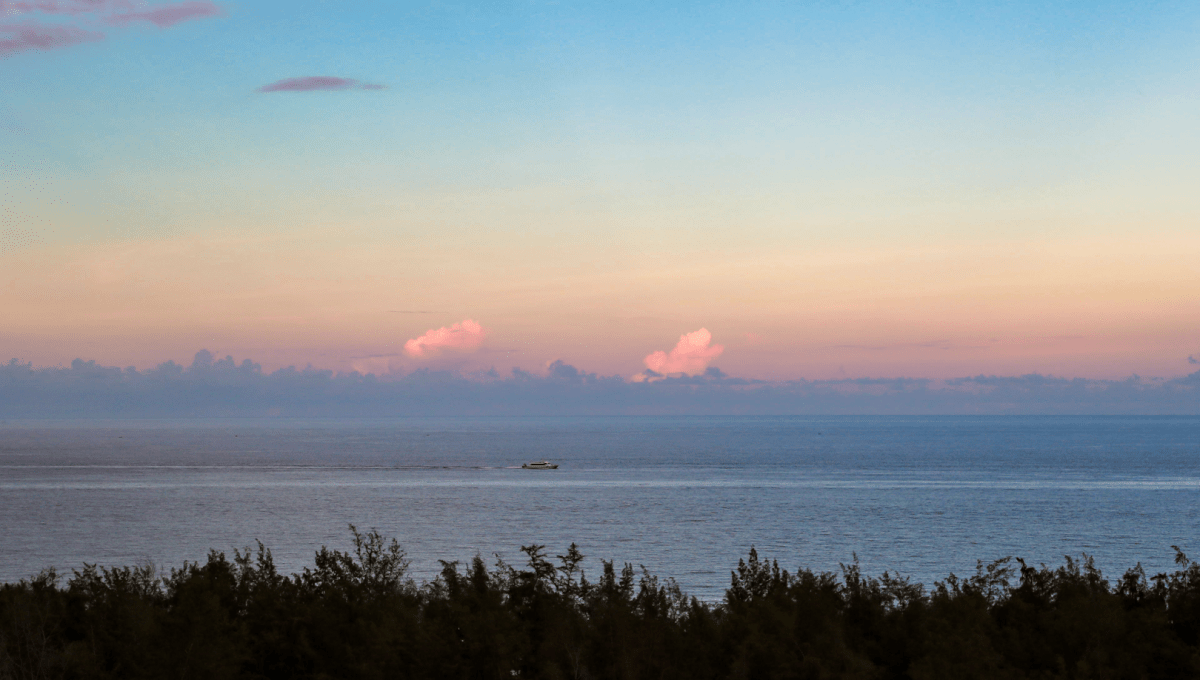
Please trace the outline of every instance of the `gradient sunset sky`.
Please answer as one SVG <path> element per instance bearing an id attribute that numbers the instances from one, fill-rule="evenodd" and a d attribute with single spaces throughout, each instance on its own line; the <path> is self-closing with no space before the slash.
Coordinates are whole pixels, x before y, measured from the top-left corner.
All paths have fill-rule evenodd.
<path id="1" fill-rule="evenodd" d="M 1047 374 L 1099 378 L 1191 374 L 1200 353 L 1200 3 L 582 2 L 410 3 L 0 0 L 0 355 L 51 366 L 80 358 L 139 368 L 188 359 L 200 348 L 262 363 L 401 374 L 420 368 L 541 370 L 555 359 L 601 374 L 696 372 L 715 364 L 728 374 L 759 379 Z"/>

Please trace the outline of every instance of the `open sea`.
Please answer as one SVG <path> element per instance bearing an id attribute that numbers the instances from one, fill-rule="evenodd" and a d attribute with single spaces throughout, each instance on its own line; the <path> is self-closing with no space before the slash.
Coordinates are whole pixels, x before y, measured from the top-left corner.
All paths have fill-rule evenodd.
<path id="1" fill-rule="evenodd" d="M 418 580 L 434 577 L 442 560 L 468 560 L 477 553 L 519 563 L 521 545 L 544 544 L 556 555 L 574 541 L 589 558 L 584 564 L 595 577 L 602 558 L 641 565 L 702 598 L 721 598 L 731 571 L 752 546 L 784 567 L 830 570 L 857 557 L 866 573 L 897 572 L 924 583 L 973 572 L 977 561 L 1017 555 L 1032 563 L 1060 564 L 1064 555 L 1090 554 L 1111 579 L 1140 561 L 1150 573 L 1173 568 L 1173 544 L 1200 557 L 1200 417 L 627 417 L 517 418 L 503 417 L 380 420 L 0 421 L 0 581 L 15 581 L 52 566 L 66 572 L 85 563 L 175 565 L 204 558 L 210 548 L 228 552 L 263 541 L 284 573 L 301 570 L 320 546 L 348 548 L 350 523 L 400 540 Z M 560 464 L 555 471 L 521 470 L 520 463 L 544 459 Z"/>

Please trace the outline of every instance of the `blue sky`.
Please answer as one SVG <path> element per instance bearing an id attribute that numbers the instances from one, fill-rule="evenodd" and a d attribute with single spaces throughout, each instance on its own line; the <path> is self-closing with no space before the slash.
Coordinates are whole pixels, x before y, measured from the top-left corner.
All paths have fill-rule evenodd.
<path id="1" fill-rule="evenodd" d="M 354 3 L 110 3 L 117 14 L 48 15 L 5 0 L 0 40 L 34 21 L 105 34 L 103 39 L 51 49 L 9 51 L 0 58 L 0 137 L 6 221 L 0 232 L 0 302 L 11 312 L 0 350 L 42 366 L 79 358 L 147 368 L 207 346 L 277 367 L 297 363 L 351 371 L 361 357 L 388 355 L 408 339 L 473 318 L 490 330 L 476 353 L 433 368 L 483 369 L 498 359 L 541 372 L 557 358 L 602 373 L 635 374 L 647 355 L 702 327 L 726 347 L 721 364 L 747 377 L 773 379 L 1050 373 L 1110 379 L 1135 373 L 1180 377 L 1200 345 L 1194 271 L 1187 264 L 1200 254 L 1197 152 L 1200 8 L 1193 3 Z M 385 86 L 377 90 L 261 92 L 271 82 L 326 75 Z M 111 17 L 183 6 L 217 8 L 165 27 Z M 379 369 L 402 373 L 431 365 L 399 361 Z M 387 317 L 395 309 L 431 310 L 431 316 Z"/>

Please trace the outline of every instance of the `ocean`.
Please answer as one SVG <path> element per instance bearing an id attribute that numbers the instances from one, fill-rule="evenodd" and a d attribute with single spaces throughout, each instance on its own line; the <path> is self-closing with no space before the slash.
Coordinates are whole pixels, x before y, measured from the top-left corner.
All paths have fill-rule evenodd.
<path id="1" fill-rule="evenodd" d="M 752 546 L 787 569 L 835 570 L 857 558 L 868 575 L 888 570 L 929 585 L 951 573 L 972 574 L 977 562 L 1012 556 L 1053 565 L 1086 552 L 1111 579 L 1140 561 L 1150 573 L 1173 568 L 1174 546 L 1200 555 L 1200 417 L 631 417 L 503 418 L 350 420 L 0 421 L 0 581 L 15 581 L 52 566 L 66 573 L 89 562 L 105 565 L 153 564 L 164 569 L 263 541 L 284 573 L 301 570 L 321 545 L 345 550 L 351 544 L 350 523 L 397 539 L 411 559 L 411 574 L 419 580 L 434 578 L 442 560 L 465 562 L 477 554 L 519 565 L 522 545 L 543 544 L 552 556 L 578 543 L 589 574 L 598 575 L 601 558 L 645 566 L 652 574 L 675 578 L 686 592 L 709 600 L 723 596 L 731 570 Z M 561 465 L 554 471 L 520 470 L 521 463 L 545 458 Z"/>

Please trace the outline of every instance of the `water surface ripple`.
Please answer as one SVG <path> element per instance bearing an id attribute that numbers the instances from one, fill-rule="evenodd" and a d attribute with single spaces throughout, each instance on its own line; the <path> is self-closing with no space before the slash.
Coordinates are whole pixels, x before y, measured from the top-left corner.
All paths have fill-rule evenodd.
<path id="1" fill-rule="evenodd" d="M 1015 555 L 1036 562 L 1059 563 L 1064 554 L 1090 553 L 1111 576 L 1141 560 L 1149 571 L 1171 568 L 1171 544 L 1200 553 L 1200 417 L 840 417 L 628 418 L 464 418 L 460 419 L 5 422 L 0 428 L 0 580 L 15 580 L 52 565 L 66 570 L 90 561 L 108 565 L 147 562 L 167 567 L 263 540 L 285 572 L 303 568 L 318 546 L 347 547 L 349 523 L 397 537 L 408 552 L 416 577 L 431 578 L 442 559 L 519 559 L 519 546 L 537 542 L 560 554 L 572 540 L 582 547 L 593 575 L 601 558 L 629 561 L 678 580 L 689 593 L 719 598 L 738 559 L 753 545 L 788 568 L 833 569 L 857 555 L 867 572 L 897 571 L 924 582 L 973 571 L 976 560 Z M 561 464 L 556 471 L 521 470 L 520 463 L 544 458 Z"/>

